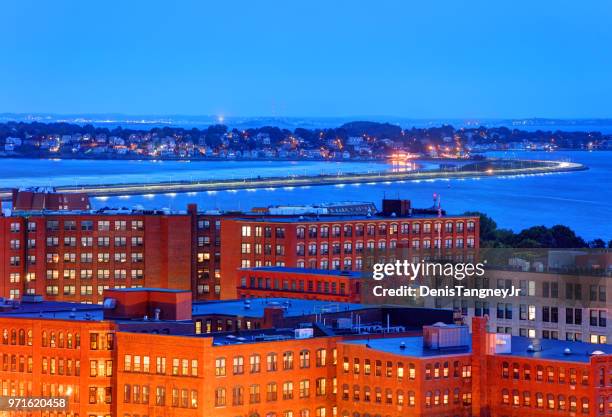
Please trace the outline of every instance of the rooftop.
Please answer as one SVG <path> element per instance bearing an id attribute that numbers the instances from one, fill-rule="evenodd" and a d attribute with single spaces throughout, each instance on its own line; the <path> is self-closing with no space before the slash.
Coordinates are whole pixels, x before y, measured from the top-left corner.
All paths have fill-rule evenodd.
<path id="1" fill-rule="evenodd" d="M 513 336 L 511 340 L 511 353 L 500 353 L 496 355 L 523 358 L 528 358 L 569 362 L 579 362 L 588 363 L 593 352 L 598 351 L 606 355 L 612 355 L 612 345 L 565 341 L 545 339 L 540 340 L 541 349 L 534 351 L 527 349 L 535 344 L 533 339 L 523 337 Z M 423 337 L 400 337 L 398 338 L 364 339 L 352 340 L 341 342 L 348 344 L 364 345 L 371 349 L 398 355 L 410 357 L 431 357 L 471 353 L 471 341 L 469 346 L 441 349 L 431 349 L 423 347 Z M 568 348 L 570 353 L 565 353 Z"/>
<path id="2" fill-rule="evenodd" d="M 437 213 L 426 214 L 420 213 L 406 216 L 401 216 L 363 215 L 322 215 L 318 216 L 306 215 L 291 217 L 272 217 L 265 215 L 261 217 L 246 217 L 236 216 L 235 220 L 251 222 L 293 223 L 319 222 L 322 223 L 350 221 L 363 221 L 363 222 L 379 220 L 420 219 L 457 219 L 474 218 L 477 216 L 461 215 L 451 215 L 445 214 L 440 217 Z"/>
<path id="3" fill-rule="evenodd" d="M 103 320 L 103 308 L 101 305 L 64 302 L 49 301 L 29 302 L 24 301 L 8 304 L 7 303 L 0 305 L 0 317 L 23 318 L 45 318 L 60 319 L 83 320 Z"/>
<path id="4" fill-rule="evenodd" d="M 363 345 L 370 349 L 408 357 L 431 357 L 462 354 L 467 354 L 471 352 L 471 346 L 464 346 L 452 348 L 440 349 L 430 349 L 423 346 L 423 337 L 401 337 L 387 338 L 365 339 L 352 340 L 341 342 L 348 344 Z"/>
<path id="5" fill-rule="evenodd" d="M 281 272 L 299 274 L 317 275 L 336 276 L 344 276 L 350 278 L 361 278 L 363 273 L 356 271 L 333 270 L 321 269 L 297 268 L 273 266 L 268 267 L 264 267 L 242 268 L 241 271 L 251 271 L 256 272 L 260 271 L 265 272 Z"/>
<path id="6" fill-rule="evenodd" d="M 189 292 L 191 291 L 186 290 L 166 288 L 143 287 L 142 287 L 135 287 L 131 288 L 111 288 L 110 290 L 118 292 L 155 292 L 176 293 L 180 293 Z"/>
<path id="7" fill-rule="evenodd" d="M 547 360 L 553 360 L 569 362 L 589 362 L 592 352 L 599 351 L 607 355 L 612 355 L 612 345 L 604 344 L 593 344 L 589 343 L 544 339 L 538 340 L 541 348 L 535 351 L 527 349 L 530 345 L 535 346 L 534 340 L 522 337 L 511 337 L 512 342 L 511 353 L 497 354 L 501 356 L 511 356 L 523 358 L 535 358 Z M 564 351 L 569 348 L 569 354 Z"/>
<path id="8" fill-rule="evenodd" d="M 234 334 L 217 334 L 213 335 L 213 345 L 216 346 L 241 344 L 261 342 L 279 341 L 295 339 L 295 329 L 262 329 L 260 330 L 244 331 Z M 203 337 L 209 337 L 209 334 L 204 334 Z"/>
<path id="9" fill-rule="evenodd" d="M 329 313 L 347 311 L 354 311 L 367 308 L 370 306 L 361 304 L 322 301 L 284 298 L 254 298 L 246 300 L 234 300 L 203 302 L 195 302 L 192 307 L 193 311 L 193 316 L 210 315 L 222 315 L 256 317 L 264 318 L 264 309 L 270 307 L 281 307 L 285 309 L 284 317 L 296 317 L 324 313 Z"/>

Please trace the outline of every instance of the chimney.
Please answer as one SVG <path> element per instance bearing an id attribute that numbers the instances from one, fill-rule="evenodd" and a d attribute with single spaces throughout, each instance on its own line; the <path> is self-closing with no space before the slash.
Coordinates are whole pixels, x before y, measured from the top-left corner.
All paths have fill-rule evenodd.
<path id="1" fill-rule="evenodd" d="M 489 415 L 489 410 L 487 409 L 488 399 L 488 380 L 487 357 L 487 325 L 488 317 L 473 317 L 472 320 L 472 416 L 477 417 L 485 417 Z"/>

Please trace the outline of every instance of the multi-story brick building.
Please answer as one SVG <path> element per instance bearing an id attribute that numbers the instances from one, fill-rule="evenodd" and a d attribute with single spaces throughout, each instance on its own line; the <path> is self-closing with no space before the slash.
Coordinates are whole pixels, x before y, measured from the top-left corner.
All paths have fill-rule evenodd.
<path id="1" fill-rule="evenodd" d="M 427 213 L 417 214 L 410 210 L 389 212 L 383 211 L 378 215 L 311 217 L 233 217 L 225 220 L 221 232 L 221 241 L 233 244 L 224 244 L 221 262 L 222 277 L 221 298 L 235 298 L 241 285 L 241 274 L 238 268 L 266 267 L 272 266 L 329 270 L 362 270 L 367 263 L 366 255 L 389 260 L 397 255 L 397 248 L 408 248 L 419 252 L 428 251 L 453 251 L 478 248 L 479 230 L 479 218 L 475 216 L 450 216 Z M 399 208 L 407 209 L 407 203 Z"/>
<path id="2" fill-rule="evenodd" d="M 262 213 L 198 212 L 196 205 L 188 205 L 187 212 L 175 213 L 161 211 L 125 210 L 74 211 L 62 212 L 18 212 L 8 216 L 0 216 L 0 297 L 19 298 L 25 294 L 43 294 L 47 299 L 99 303 L 103 289 L 140 286 L 185 289 L 191 289 L 195 299 L 236 299 L 239 282 L 238 268 L 256 266 L 280 266 L 337 270 L 360 270 L 363 266 L 364 252 L 374 248 L 379 252 L 391 253 L 396 246 L 407 245 L 416 248 L 476 247 L 478 243 L 478 218 L 470 216 L 456 217 L 409 210 L 408 202 L 394 206 L 394 200 L 385 200 L 386 210 L 379 215 L 279 215 Z"/>
<path id="3" fill-rule="evenodd" d="M 206 335 L 188 334 L 164 334 L 152 328 L 145 333 L 135 328 L 140 320 L 125 320 L 130 305 L 138 306 L 135 314 L 143 314 L 141 294 L 133 290 L 134 302 L 115 294 L 116 305 L 109 301 L 105 307 L 76 304 L 72 308 L 56 303 L 10 306 L 0 313 L 1 344 L 0 387 L 4 396 L 69 396 L 69 409 L 58 413 L 44 412 L 44 416 L 229 416 L 305 417 L 426 416 L 604 416 L 612 412 L 612 350 L 610 346 L 548 340 L 540 341 L 487 332 L 485 318 L 474 318 L 472 338 L 466 326 L 437 324 L 426 326 L 421 334 L 381 334 L 335 333 L 332 326 L 320 322 L 289 328 Z M 184 297 L 172 292 L 148 297 L 147 310 L 165 303 L 164 311 L 172 309 L 171 298 L 177 300 L 176 314 L 183 310 Z M 164 312 L 151 322 L 160 328 L 170 326 L 175 320 L 164 320 Z M 99 314 L 113 314 L 118 307 L 123 320 L 102 319 Z"/>
<path id="4" fill-rule="evenodd" d="M 52 300 L 77 301 L 87 303 L 101 302 L 104 289 L 145 286 L 164 288 L 191 289 L 191 224 L 189 216 L 161 212 L 102 210 L 97 212 L 47 213 L 23 213 L 7 217 L 0 217 L 0 278 L 3 297 L 18 298 L 25 294 L 38 294 Z"/>

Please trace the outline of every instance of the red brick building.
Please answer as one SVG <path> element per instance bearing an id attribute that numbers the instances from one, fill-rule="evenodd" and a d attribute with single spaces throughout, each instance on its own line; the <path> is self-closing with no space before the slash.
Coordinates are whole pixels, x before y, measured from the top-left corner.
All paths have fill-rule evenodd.
<path id="1" fill-rule="evenodd" d="M 196 205 L 189 205 L 186 213 L 171 213 L 160 211 L 129 211 L 115 210 L 52 212 L 26 212 L 8 216 L 0 216 L 0 297 L 18 298 L 25 294 L 40 294 L 51 300 L 61 300 L 100 303 L 102 291 L 109 288 L 149 287 L 190 289 L 196 300 L 237 298 L 240 283 L 239 268 L 277 266 L 330 270 L 359 270 L 363 268 L 365 254 L 374 250 L 389 255 L 399 246 L 425 250 L 478 247 L 478 218 L 407 212 L 381 212 L 381 216 L 363 215 L 330 216 L 312 215 L 274 215 L 251 213 L 198 212 Z M 385 200 L 386 209 L 410 210 L 407 203 L 394 205 Z"/>
<path id="2" fill-rule="evenodd" d="M 25 304 L 0 311 L 0 387 L 4 396 L 68 396 L 71 404 L 66 412 L 42 414 L 58 416 L 221 416 L 313 417 L 420 416 L 604 416 L 612 412 L 612 350 L 611 346 L 549 340 L 536 341 L 510 335 L 486 333 L 486 318 L 475 318 L 471 338 L 465 326 L 437 324 L 425 327 L 422 334 L 336 334 L 331 327 L 314 322 L 312 327 L 231 333 L 213 335 L 144 333 L 122 329 L 126 320 L 104 320 L 98 313 L 116 308 L 62 303 L 32 306 Z M 133 292 L 132 306 L 140 306 L 143 293 Z M 153 324 L 167 326 L 174 322 L 162 317 Z M 165 300 L 182 298 L 176 295 L 160 296 Z"/>
<path id="3" fill-rule="evenodd" d="M 397 257 L 397 248 L 406 248 L 422 253 L 426 251 L 453 251 L 479 248 L 479 218 L 472 216 L 440 216 L 428 214 L 383 213 L 378 216 L 349 216 L 272 218 L 268 217 L 254 218 L 243 218 L 237 217 L 225 219 L 221 231 L 221 240 L 224 244 L 221 262 L 221 298 L 236 298 L 241 284 L 241 273 L 238 268 L 268 267 L 272 266 L 329 270 L 362 270 L 367 263 L 366 256 L 375 256 L 377 260 Z"/>
<path id="4" fill-rule="evenodd" d="M 43 214 L 37 213 L 0 217 L 0 297 L 19 298 L 26 293 L 44 295 L 47 299 L 94 303 L 101 302 L 103 290 L 110 288 L 124 288 L 144 286 L 164 288 L 191 289 L 191 220 L 189 216 L 154 212 L 123 212 L 110 210 L 92 213 L 84 212 Z"/>
<path id="5" fill-rule="evenodd" d="M 264 297 L 281 297 L 314 299 L 318 300 L 357 303 L 361 301 L 360 288 L 362 280 L 361 272 L 344 270 L 323 270 L 300 268 L 274 267 L 261 267 L 259 268 L 244 268 L 239 270 L 240 278 L 238 293 L 239 298 Z"/>

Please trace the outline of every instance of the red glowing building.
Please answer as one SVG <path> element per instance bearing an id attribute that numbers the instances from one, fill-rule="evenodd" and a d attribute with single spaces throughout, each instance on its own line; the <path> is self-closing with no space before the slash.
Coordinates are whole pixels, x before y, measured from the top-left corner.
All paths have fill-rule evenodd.
<path id="1" fill-rule="evenodd" d="M 69 396 L 69 408 L 60 412 L 42 412 L 46 416 L 78 417 L 135 416 L 264 416 L 268 417 L 467 416 L 492 417 L 517 416 L 604 416 L 612 412 L 612 346 L 548 340 L 541 341 L 487 332 L 486 318 L 474 318 L 471 337 L 466 326 L 436 323 L 424 326 L 421 332 L 363 334 L 356 327 L 340 329 L 331 317 L 317 315 L 310 324 L 303 321 L 290 328 L 286 321 L 281 328 L 206 334 L 175 332 L 187 321 L 184 308 L 190 301 L 189 293 L 143 289 L 110 292 L 104 306 L 34 301 L 0 307 L 0 388 L 3 396 Z M 159 316 L 140 317 L 144 311 L 163 310 Z"/>
<path id="2" fill-rule="evenodd" d="M 478 216 L 448 216 L 437 210 L 414 210 L 407 201 L 384 200 L 383 210 L 378 214 L 308 214 L 292 214 L 198 212 L 196 205 L 189 205 L 187 212 L 178 213 L 162 211 L 132 210 L 114 210 L 51 212 L 43 211 L 19 212 L 9 216 L 0 216 L 0 297 L 19 298 L 25 294 L 39 294 L 51 300 L 59 300 L 98 303 L 104 290 L 109 288 L 152 287 L 192 290 L 194 300 L 235 299 L 241 286 L 241 295 L 254 296 L 257 288 L 250 288 L 248 295 L 241 281 L 241 268 L 266 267 L 282 267 L 329 271 L 317 273 L 320 280 L 313 281 L 314 288 L 305 292 L 328 299 L 355 301 L 358 283 L 337 271 L 361 271 L 367 263 L 366 253 L 389 257 L 396 256 L 396 248 L 407 248 L 421 251 L 456 250 L 477 248 L 479 233 Z M 348 298 L 341 294 L 343 284 Z"/>

